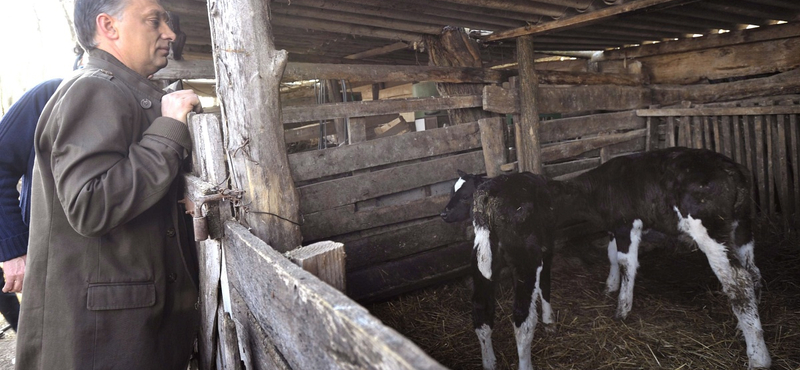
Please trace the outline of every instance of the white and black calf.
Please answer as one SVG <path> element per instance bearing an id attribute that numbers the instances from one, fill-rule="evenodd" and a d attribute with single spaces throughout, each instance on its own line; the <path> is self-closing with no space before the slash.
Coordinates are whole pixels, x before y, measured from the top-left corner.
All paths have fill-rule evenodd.
<path id="1" fill-rule="evenodd" d="M 672 148 L 615 158 L 596 168 L 568 181 L 555 181 L 527 173 L 500 176 L 486 181 L 462 174 L 459 182 L 474 182 L 473 221 L 476 236 L 473 250 L 474 290 L 473 298 L 475 328 L 482 346 L 484 369 L 495 368 L 490 338 L 493 321 L 493 277 L 505 263 L 515 276 L 514 318 L 521 369 L 530 369 L 530 342 L 536 322 L 536 297 L 542 299 L 542 322 L 552 323 L 549 301 L 549 266 L 554 230 L 565 220 L 586 219 L 608 230 L 612 236 L 608 246 L 608 255 L 611 265 L 606 287 L 608 293 L 619 292 L 616 318 L 624 319 L 631 310 L 635 278 L 638 267 L 638 252 L 643 230 L 650 229 L 675 237 L 689 236 L 703 252 L 729 300 L 745 339 L 750 368 L 768 368 L 771 364 L 757 308 L 757 296 L 761 280 L 760 272 L 754 263 L 750 200 L 750 176 L 747 169 L 724 156 L 710 151 L 682 148 Z M 449 214 L 464 213 L 460 210 L 472 196 L 464 196 L 469 189 L 462 185 L 455 193 L 442 216 L 447 222 L 457 221 Z"/>

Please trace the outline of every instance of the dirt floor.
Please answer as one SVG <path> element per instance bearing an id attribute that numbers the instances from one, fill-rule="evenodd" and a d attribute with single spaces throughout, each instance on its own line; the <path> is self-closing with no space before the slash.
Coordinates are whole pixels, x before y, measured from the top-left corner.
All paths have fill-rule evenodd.
<path id="1" fill-rule="evenodd" d="M 608 267 L 604 240 L 596 240 L 593 247 L 570 245 L 557 249 L 552 270 L 553 288 L 552 305 L 556 318 L 556 332 L 547 334 L 540 323 L 536 330 L 532 351 L 534 368 L 541 369 L 743 369 L 748 365 L 743 337 L 737 331 L 737 322 L 703 253 L 685 245 L 680 251 L 659 248 L 640 251 L 640 268 L 636 280 L 633 309 L 625 321 L 613 320 L 616 300 L 603 294 Z M 411 293 L 392 300 L 366 306 L 374 315 L 414 342 L 440 363 L 452 369 L 481 369 L 480 347 L 472 326 L 470 296 L 472 291 L 470 279 L 465 279 Z M 800 244 L 797 237 L 786 238 L 771 225 L 765 224 L 757 231 L 756 263 L 761 269 L 765 284 L 759 307 L 767 345 L 772 355 L 773 369 L 800 370 Z M 511 315 L 511 282 L 506 278 L 499 293 L 493 339 L 499 369 L 516 369 L 517 359 Z"/>

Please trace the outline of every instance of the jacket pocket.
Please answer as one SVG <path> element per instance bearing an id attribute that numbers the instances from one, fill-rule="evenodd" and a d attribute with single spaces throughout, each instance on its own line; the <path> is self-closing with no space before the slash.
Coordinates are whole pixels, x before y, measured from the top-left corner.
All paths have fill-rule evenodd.
<path id="1" fill-rule="evenodd" d="M 156 298 L 155 287 L 154 282 L 138 282 L 134 283 L 116 283 L 90 284 L 87 296 L 87 308 L 90 310 L 110 310 L 140 308 L 154 306 Z"/>

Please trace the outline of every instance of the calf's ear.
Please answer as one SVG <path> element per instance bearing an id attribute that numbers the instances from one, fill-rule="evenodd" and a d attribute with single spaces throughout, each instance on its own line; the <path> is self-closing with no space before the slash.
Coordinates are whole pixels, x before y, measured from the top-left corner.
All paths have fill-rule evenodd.
<path id="1" fill-rule="evenodd" d="M 458 174 L 460 178 L 465 178 L 469 175 L 468 174 L 460 170 L 457 170 L 457 174 Z"/>

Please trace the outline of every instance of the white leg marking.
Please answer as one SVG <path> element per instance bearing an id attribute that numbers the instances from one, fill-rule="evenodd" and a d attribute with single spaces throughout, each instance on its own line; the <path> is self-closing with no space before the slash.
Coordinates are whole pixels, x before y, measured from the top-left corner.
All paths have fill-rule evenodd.
<path id="1" fill-rule="evenodd" d="M 610 264 L 610 268 L 608 277 L 606 283 L 606 294 L 610 294 L 615 292 L 619 290 L 620 282 L 619 267 L 617 255 L 617 245 L 616 240 L 613 235 L 608 245 L 608 257 Z"/>
<path id="2" fill-rule="evenodd" d="M 769 368 L 771 364 L 771 359 L 763 337 L 763 332 L 757 307 L 752 279 L 749 272 L 741 269 L 734 269 L 731 265 L 727 255 L 726 247 L 709 236 L 707 230 L 699 219 L 695 219 L 688 215 L 684 218 L 676 206 L 675 209 L 679 218 L 678 229 L 691 236 L 706 255 L 712 269 L 723 286 L 723 290 L 730 299 L 733 311 L 738 319 L 738 326 L 745 338 L 750 368 Z M 744 254 L 748 253 L 745 249 Z M 747 248 L 747 244 L 743 248 Z"/>
<path id="3" fill-rule="evenodd" d="M 483 227 L 479 227 L 473 223 L 475 234 L 474 249 L 477 250 L 476 256 L 479 270 L 486 279 L 491 280 L 492 274 L 492 254 L 490 241 L 489 237 L 490 233 L 488 229 Z"/>
<path id="4" fill-rule="evenodd" d="M 519 362 L 518 370 L 533 370 L 531 355 L 531 346 L 535 328 L 538 320 L 537 315 L 537 298 L 540 294 L 538 286 L 538 277 L 542 267 L 540 266 L 537 270 L 537 278 L 536 287 L 532 293 L 531 301 L 527 318 L 520 326 L 514 328 L 517 346 Z"/>
<path id="5" fill-rule="evenodd" d="M 491 337 L 492 333 L 492 328 L 487 325 L 488 324 L 484 324 L 480 327 L 475 330 L 479 340 L 481 346 L 482 356 L 483 370 L 494 370 L 496 363 L 496 358 L 493 350 Z"/>
<path id="6" fill-rule="evenodd" d="M 459 178 L 456 182 L 454 186 L 454 192 L 457 192 L 466 181 L 461 178 Z"/>
<path id="7" fill-rule="evenodd" d="M 540 286 L 541 277 L 541 273 L 544 267 L 540 265 L 537 269 L 534 296 L 531 301 L 535 301 L 537 294 L 541 301 L 542 305 L 542 322 L 546 325 L 550 325 L 554 322 L 553 318 L 552 309 L 550 303 L 544 299 Z M 536 314 L 534 310 L 534 315 Z"/>
<path id="8" fill-rule="evenodd" d="M 638 268 L 638 250 L 641 239 L 642 228 L 643 224 L 640 219 L 636 219 L 633 223 L 630 233 L 630 244 L 628 253 L 617 252 L 617 258 L 619 263 L 624 269 L 626 276 L 622 281 L 618 299 L 617 318 L 624 319 L 628 314 L 632 308 L 633 294 L 636 273 Z"/>

